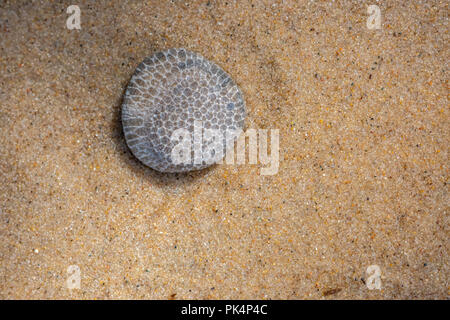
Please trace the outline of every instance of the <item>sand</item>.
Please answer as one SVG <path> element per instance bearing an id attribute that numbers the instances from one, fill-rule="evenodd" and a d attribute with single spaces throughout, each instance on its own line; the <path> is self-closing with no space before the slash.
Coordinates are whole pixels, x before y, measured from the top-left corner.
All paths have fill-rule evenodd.
<path id="1" fill-rule="evenodd" d="M 448 1 L 379 1 L 382 29 L 368 29 L 367 3 L 360 1 L 127 1 L 77 1 L 81 11 L 81 30 L 66 28 L 68 1 L 1 1 L 0 10 L 0 299 L 429 299 L 449 299 L 449 181 Z M 261 175 L 262 164 L 218 165 L 205 170 L 182 175 L 160 174 L 142 165 L 127 149 L 120 122 L 120 107 L 124 90 L 137 65 L 149 54 L 172 47 L 183 47 L 201 54 L 224 68 L 242 89 L 248 112 L 246 128 L 279 129 L 280 143 L 279 171 L 273 175 Z M 375 275 L 365 272 L 372 265 L 378 266 L 380 286 L 373 289 Z M 72 281 L 79 274 L 81 282 Z"/>

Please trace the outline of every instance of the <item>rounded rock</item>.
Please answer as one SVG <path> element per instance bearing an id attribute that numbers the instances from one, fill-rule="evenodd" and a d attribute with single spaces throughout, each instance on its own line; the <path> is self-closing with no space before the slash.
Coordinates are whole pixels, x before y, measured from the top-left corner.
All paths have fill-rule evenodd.
<path id="1" fill-rule="evenodd" d="M 122 103 L 122 124 L 126 142 L 131 151 L 142 163 L 160 172 L 184 172 L 203 169 L 222 159 L 228 147 L 232 147 L 238 135 L 243 128 L 246 114 L 243 96 L 238 86 L 222 68 L 198 54 L 182 48 L 162 51 L 148 57 L 138 66 L 129 83 Z"/>

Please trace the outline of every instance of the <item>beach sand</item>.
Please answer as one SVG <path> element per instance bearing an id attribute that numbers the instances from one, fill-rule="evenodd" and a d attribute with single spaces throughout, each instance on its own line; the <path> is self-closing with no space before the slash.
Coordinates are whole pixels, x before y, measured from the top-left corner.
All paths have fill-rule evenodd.
<path id="1" fill-rule="evenodd" d="M 381 29 L 368 29 L 368 3 L 361 1 L 227 1 L 77 1 L 81 12 L 81 30 L 67 28 L 69 1 L 1 1 L 0 11 L 0 299 L 428 299 L 449 299 L 449 178 L 448 1 L 372 1 L 380 7 Z M 248 112 L 246 128 L 280 130 L 279 167 L 275 175 L 261 175 L 263 164 L 221 165 L 183 175 L 160 174 L 142 165 L 128 150 L 121 129 L 120 108 L 124 90 L 138 63 L 155 51 L 179 46 L 197 52 L 224 68 L 242 89 Z"/>

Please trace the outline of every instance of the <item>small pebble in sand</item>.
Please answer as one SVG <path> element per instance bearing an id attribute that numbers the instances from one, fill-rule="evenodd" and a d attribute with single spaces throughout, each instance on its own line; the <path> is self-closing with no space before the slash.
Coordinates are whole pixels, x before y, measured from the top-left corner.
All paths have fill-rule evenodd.
<path id="1" fill-rule="evenodd" d="M 245 116 L 245 104 L 240 89 L 227 73 L 217 65 L 198 54 L 184 49 L 170 49 L 165 51 L 158 52 L 144 60 L 137 68 L 131 79 L 126 91 L 122 107 L 122 121 L 125 138 L 130 149 L 137 158 L 146 165 L 161 172 L 185 172 L 202 169 L 213 164 L 205 158 L 198 158 L 194 153 L 194 148 L 198 148 L 199 140 L 195 140 L 195 133 L 199 125 L 202 130 L 214 129 L 220 132 L 222 137 L 221 145 L 225 147 L 233 144 L 236 136 L 227 137 L 226 131 L 243 129 Z M 173 159 L 172 152 L 181 140 L 192 146 L 192 154 L 189 162 L 176 163 Z M 185 129 L 191 138 L 187 141 L 178 136 L 174 138 L 173 134 L 176 129 Z M 207 139 L 203 130 L 203 143 L 200 143 L 201 154 L 212 150 L 206 143 Z"/>

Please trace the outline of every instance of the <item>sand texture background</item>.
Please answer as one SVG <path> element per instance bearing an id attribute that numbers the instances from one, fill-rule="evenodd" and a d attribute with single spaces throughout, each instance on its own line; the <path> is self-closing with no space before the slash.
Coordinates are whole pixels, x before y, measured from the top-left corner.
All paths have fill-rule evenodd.
<path id="1" fill-rule="evenodd" d="M 448 65 L 449 55 L 448 1 L 378 1 L 383 22 L 380 30 L 367 29 L 369 1 L 230 1 L 0 1 L 0 298 L 110 299 L 114 298 L 199 299 L 337 299 L 364 298 L 448 299 L 449 295 L 449 111 Z M 261 165 L 218 165 L 203 171 L 182 175 L 160 174 L 140 164 L 126 147 L 120 121 L 120 107 L 124 90 L 137 65 L 149 54 L 172 47 L 186 47 L 223 66 L 243 91 L 248 111 L 246 128 L 280 129 L 280 161 L 278 173 L 269 177 L 260 174 Z M 67 7 L 77 3 L 81 10 L 81 30 L 66 29 Z M 381 290 L 368 290 L 366 269 L 377 264 L 381 272 Z M 67 289 L 68 267 L 75 264 L 80 269 L 80 289 Z"/>

